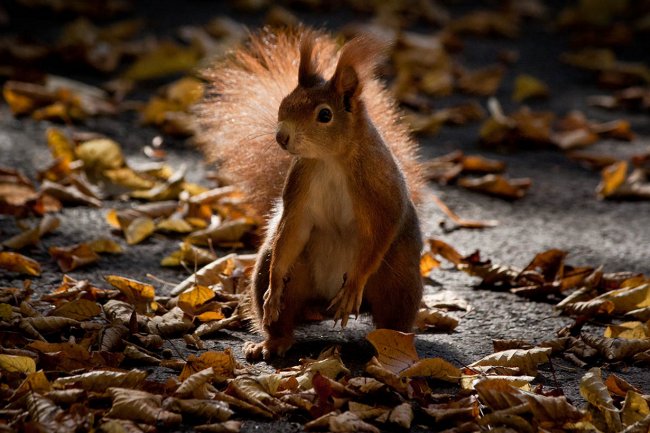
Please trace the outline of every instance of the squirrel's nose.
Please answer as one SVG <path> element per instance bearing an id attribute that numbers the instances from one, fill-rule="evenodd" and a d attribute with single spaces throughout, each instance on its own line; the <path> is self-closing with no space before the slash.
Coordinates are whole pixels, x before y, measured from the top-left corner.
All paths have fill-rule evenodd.
<path id="1" fill-rule="evenodd" d="M 276 135 L 276 140 L 280 146 L 284 149 L 286 149 L 289 143 L 290 137 L 289 132 L 286 127 L 281 121 L 278 125 Z"/>

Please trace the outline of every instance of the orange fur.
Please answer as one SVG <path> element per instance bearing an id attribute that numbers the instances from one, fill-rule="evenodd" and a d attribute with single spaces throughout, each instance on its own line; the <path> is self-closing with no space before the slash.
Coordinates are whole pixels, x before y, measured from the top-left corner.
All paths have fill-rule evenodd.
<path id="1" fill-rule="evenodd" d="M 273 31 L 265 28 L 260 33 L 252 35 L 246 47 L 237 49 L 204 72 L 209 84 L 207 95 L 197 110 L 202 132 L 197 139 L 209 162 L 216 163 L 230 182 L 239 186 L 246 192 L 249 201 L 260 217 L 268 216 L 275 199 L 281 195 L 283 182 L 292 158 L 277 145 L 275 138 L 278 109 L 281 102 L 298 84 L 300 57 L 300 42 L 305 30 Z M 359 44 L 342 54 L 334 39 L 322 32 L 310 30 L 312 56 L 308 71 L 316 71 L 326 77 L 333 75 L 340 55 L 347 55 L 352 61 L 370 49 L 371 56 L 364 56 L 364 64 L 360 66 L 361 78 L 364 83 L 363 97 L 369 116 L 398 162 L 406 179 L 412 199 L 418 204 L 424 183 L 415 145 L 406 126 L 400 120 L 400 115 L 393 99 L 380 81 L 371 77 L 382 47 L 371 47 L 371 43 Z"/>

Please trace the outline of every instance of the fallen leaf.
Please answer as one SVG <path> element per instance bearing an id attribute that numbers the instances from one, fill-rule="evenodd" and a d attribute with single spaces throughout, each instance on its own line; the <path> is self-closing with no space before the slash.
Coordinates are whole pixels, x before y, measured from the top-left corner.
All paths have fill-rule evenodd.
<path id="1" fill-rule="evenodd" d="M 0 267 L 9 271 L 24 274 L 35 276 L 39 276 L 41 273 L 41 267 L 39 263 L 34 260 L 20 254 L 12 252 L 0 251 Z"/>
<path id="2" fill-rule="evenodd" d="M 79 244 L 67 247 L 59 247 L 53 246 L 48 249 L 48 251 L 52 257 L 56 260 L 58 265 L 63 272 L 68 272 L 82 266 L 85 266 L 97 262 L 99 257 L 88 244 L 84 243 Z"/>
<path id="3" fill-rule="evenodd" d="M 465 177 L 458 180 L 458 185 L 473 191 L 481 192 L 501 198 L 511 200 L 522 198 L 530 187 L 532 183 L 529 178 L 508 179 L 499 175 L 489 174 L 479 178 L 469 178 Z"/>
<path id="4" fill-rule="evenodd" d="M 149 393 L 145 391 L 114 387 L 107 389 L 113 400 L 113 404 L 106 416 L 116 418 L 127 419 L 152 425 L 161 424 L 168 427 L 179 425 L 182 420 L 181 415 L 162 409 L 162 396 Z"/>
<path id="5" fill-rule="evenodd" d="M 514 89 L 512 99 L 516 102 L 521 102 L 527 99 L 538 98 L 545 98 L 549 96 L 549 90 L 548 86 L 538 79 L 528 74 L 520 74 L 515 78 Z"/>
<path id="6" fill-rule="evenodd" d="M 446 381 L 454 383 L 457 383 L 461 376 L 461 371 L 447 361 L 441 358 L 426 358 L 417 361 L 409 367 L 403 370 L 399 374 L 400 377 L 414 377 L 419 376 Z"/>
<path id="7" fill-rule="evenodd" d="M 415 350 L 414 343 L 415 335 L 410 333 L 404 333 L 386 329 L 378 329 L 369 333 L 366 338 L 373 346 L 378 354 L 378 358 L 379 363 L 393 373 L 397 374 L 414 364 L 419 358 Z"/>
<path id="8" fill-rule="evenodd" d="M 36 363 L 32 358 L 24 356 L 20 356 L 4 354 L 0 354 L 0 369 L 10 372 L 32 373 L 36 373 Z"/>
<path id="9" fill-rule="evenodd" d="M 520 368 L 524 374 L 534 375 L 537 374 L 537 366 L 548 362 L 551 349 L 549 348 L 536 347 L 528 350 L 519 349 L 507 350 L 489 355 L 473 363 L 468 367 L 477 366 L 484 366 L 488 365 L 497 366 L 512 366 Z"/>
<path id="10" fill-rule="evenodd" d="M 594 367 L 587 372 L 581 379 L 580 384 L 580 393 L 583 398 L 592 405 L 596 407 L 604 417 L 608 427 L 613 431 L 622 431 L 622 426 L 619 411 L 615 406 L 612 398 L 609 394 L 605 385 L 602 379 L 600 368 Z"/>

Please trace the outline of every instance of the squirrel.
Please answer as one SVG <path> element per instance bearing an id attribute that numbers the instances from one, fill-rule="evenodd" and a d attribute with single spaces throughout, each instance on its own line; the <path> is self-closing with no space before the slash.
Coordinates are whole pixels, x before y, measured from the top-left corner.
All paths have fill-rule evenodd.
<path id="1" fill-rule="evenodd" d="M 350 315 L 368 310 L 376 327 L 408 332 L 412 327 L 422 296 L 422 281 L 419 268 L 422 238 L 415 206 L 424 183 L 417 157 L 416 146 L 399 117 L 394 101 L 373 74 L 386 49 L 386 44 L 371 34 L 360 35 L 339 48 L 333 39 L 320 31 L 304 29 L 278 31 L 264 30 L 207 71 L 210 91 L 198 110 L 203 132 L 202 147 L 210 160 L 215 161 L 230 180 L 244 190 L 253 209 L 268 220 L 263 244 L 258 253 L 251 284 L 252 318 L 265 337 L 261 343 L 247 343 L 243 350 L 249 361 L 284 355 L 294 342 L 294 327 L 305 321 L 312 308 L 330 315 L 345 328 Z"/>

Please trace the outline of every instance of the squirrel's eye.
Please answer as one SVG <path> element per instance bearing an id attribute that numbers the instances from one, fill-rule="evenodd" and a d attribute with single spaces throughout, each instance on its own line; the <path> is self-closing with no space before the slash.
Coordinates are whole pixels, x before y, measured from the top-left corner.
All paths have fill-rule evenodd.
<path id="1" fill-rule="evenodd" d="M 332 111 L 327 108 L 323 108 L 319 110 L 317 117 L 318 122 L 323 123 L 327 123 L 331 121 L 332 117 Z"/>

